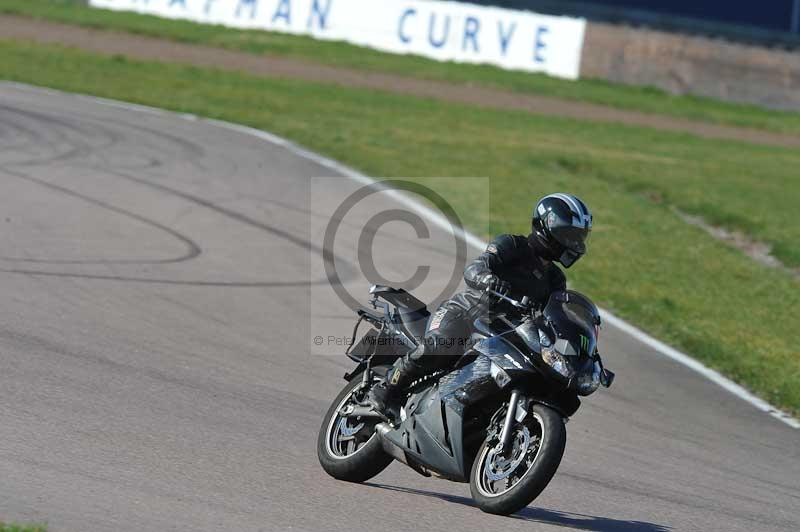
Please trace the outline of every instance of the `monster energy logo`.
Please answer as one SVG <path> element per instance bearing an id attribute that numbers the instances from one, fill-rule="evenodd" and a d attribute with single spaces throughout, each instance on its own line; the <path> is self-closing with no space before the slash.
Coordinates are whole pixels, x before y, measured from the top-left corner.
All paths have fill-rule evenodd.
<path id="1" fill-rule="evenodd" d="M 589 338 L 583 335 L 581 335 L 581 347 L 584 352 L 588 352 L 589 348 Z"/>

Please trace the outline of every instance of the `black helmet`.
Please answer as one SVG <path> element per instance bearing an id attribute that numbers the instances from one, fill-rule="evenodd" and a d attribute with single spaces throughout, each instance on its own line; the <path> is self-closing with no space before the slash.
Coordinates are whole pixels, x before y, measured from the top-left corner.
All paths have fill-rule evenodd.
<path id="1" fill-rule="evenodd" d="M 592 227 L 592 215 L 585 203 L 572 194 L 556 193 L 543 197 L 535 207 L 532 217 L 532 236 L 550 254 L 550 258 L 561 263 L 564 267 L 568 268 L 578 260 L 586 251 L 585 241 Z"/>

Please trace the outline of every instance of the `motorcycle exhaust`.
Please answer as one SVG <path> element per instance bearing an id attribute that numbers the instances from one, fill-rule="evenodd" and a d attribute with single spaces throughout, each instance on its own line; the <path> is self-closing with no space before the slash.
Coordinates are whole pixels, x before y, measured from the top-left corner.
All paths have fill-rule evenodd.
<path id="1" fill-rule="evenodd" d="M 387 434 L 394 429 L 389 424 L 384 422 L 376 425 L 376 432 L 381 442 L 383 448 L 385 452 L 397 460 L 409 466 L 409 463 L 406 454 L 402 448 L 401 448 L 385 436 Z"/>
<path id="2" fill-rule="evenodd" d="M 428 477 L 434 476 L 438 478 L 446 478 L 434 471 L 430 470 L 410 459 L 403 448 L 393 442 L 385 435 L 394 430 L 392 426 L 385 422 L 376 425 L 376 432 L 381 442 L 383 450 L 393 458 L 408 466 L 423 476 Z"/>

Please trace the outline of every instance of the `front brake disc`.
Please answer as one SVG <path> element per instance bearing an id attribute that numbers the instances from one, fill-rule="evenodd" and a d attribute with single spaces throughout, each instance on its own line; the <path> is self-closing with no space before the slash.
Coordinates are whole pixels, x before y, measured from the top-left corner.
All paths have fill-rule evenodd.
<path id="1" fill-rule="evenodd" d="M 530 434 L 527 427 L 523 425 L 521 431 L 516 431 L 512 458 L 505 458 L 497 447 L 490 450 L 487 455 L 485 469 L 486 478 L 491 481 L 501 480 L 509 477 L 525 459 L 531 439 Z"/>

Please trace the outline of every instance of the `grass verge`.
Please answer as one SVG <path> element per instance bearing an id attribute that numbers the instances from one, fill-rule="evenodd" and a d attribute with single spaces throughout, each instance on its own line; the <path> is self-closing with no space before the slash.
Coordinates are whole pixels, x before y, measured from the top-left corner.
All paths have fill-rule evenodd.
<path id="1" fill-rule="evenodd" d="M 488 66 L 437 62 L 419 57 L 389 54 L 341 43 L 321 41 L 305 37 L 271 32 L 235 29 L 123 12 L 87 8 L 85 0 L 0 0 L 0 13 L 13 14 L 103 29 L 111 29 L 190 43 L 221 47 L 257 54 L 279 55 L 347 68 L 396 74 L 433 80 L 482 85 L 520 92 L 599 104 L 625 109 L 730 125 L 750 127 L 784 133 L 800 134 L 800 114 L 767 110 L 755 106 L 727 103 L 700 97 L 671 95 L 658 89 L 627 86 L 598 80 L 565 81 L 540 74 L 510 71 Z"/>
<path id="2" fill-rule="evenodd" d="M 46 532 L 47 528 L 42 525 L 27 525 L 11 524 L 7 524 L 0 522 L 0 532 Z"/>
<path id="3" fill-rule="evenodd" d="M 435 187 L 422 176 L 491 176 L 490 220 L 465 220 L 472 227 L 489 227 L 492 233 L 525 231 L 532 199 L 561 188 L 577 193 L 593 207 L 597 224 L 587 258 L 569 272 L 574 285 L 614 312 L 726 374 L 768 400 L 795 413 L 800 413 L 800 361 L 793 332 L 800 329 L 800 291 L 796 280 L 784 272 L 768 269 L 683 221 L 673 212 L 673 207 L 751 226 L 782 240 L 796 254 L 800 229 L 793 219 L 800 191 L 786 170 L 800 166 L 800 151 L 714 140 L 642 128 L 543 117 L 443 103 L 418 98 L 290 80 L 276 80 L 208 69 L 104 57 L 63 48 L 0 41 L 0 78 L 109 97 L 237 122 L 272 131 L 376 176 L 404 176 Z M 454 178 L 449 200 L 462 203 L 467 213 L 486 198 Z"/>

